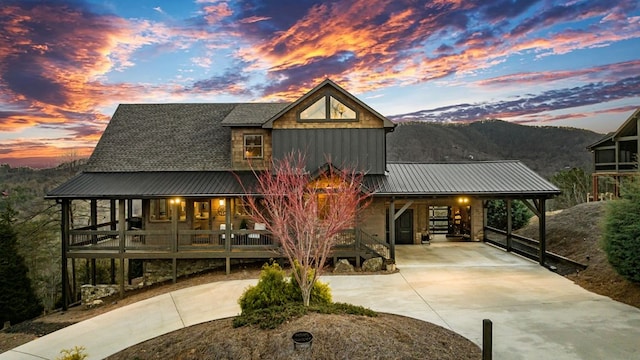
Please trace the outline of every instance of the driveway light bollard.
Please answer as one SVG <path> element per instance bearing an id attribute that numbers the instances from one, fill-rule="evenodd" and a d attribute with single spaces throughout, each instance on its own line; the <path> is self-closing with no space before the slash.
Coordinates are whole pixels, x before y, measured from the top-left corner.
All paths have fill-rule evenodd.
<path id="1" fill-rule="evenodd" d="M 483 343 L 482 356 L 482 360 L 492 360 L 492 321 L 488 319 L 483 319 Z"/>

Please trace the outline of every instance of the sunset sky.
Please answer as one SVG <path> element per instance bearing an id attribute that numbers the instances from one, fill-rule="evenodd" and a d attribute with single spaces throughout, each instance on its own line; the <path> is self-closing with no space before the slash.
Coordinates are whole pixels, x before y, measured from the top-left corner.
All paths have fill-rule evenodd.
<path id="1" fill-rule="evenodd" d="M 603 133 L 615 130 L 640 104 L 640 2 L 636 0 L 571 0 L 567 1 L 533 0 L 431 0 L 354 0 L 350 1 L 262 0 L 223 1 L 215 0 L 0 0 L 0 162 L 16 166 L 49 167 L 62 161 L 89 156 L 118 103 L 292 101 L 328 77 L 381 113 L 396 121 L 410 119 L 453 122 L 466 122 L 494 118 L 531 125 L 571 126 Z"/>

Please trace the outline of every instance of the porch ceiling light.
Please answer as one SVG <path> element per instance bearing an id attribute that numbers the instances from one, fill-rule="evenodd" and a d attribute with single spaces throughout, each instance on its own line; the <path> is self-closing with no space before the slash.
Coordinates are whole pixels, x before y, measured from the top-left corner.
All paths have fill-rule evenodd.
<path id="1" fill-rule="evenodd" d="M 467 197 L 458 197 L 458 203 L 462 204 L 466 204 L 469 203 L 469 198 Z"/>
<path id="2" fill-rule="evenodd" d="M 179 204 L 181 203 L 181 199 L 179 198 L 173 198 L 169 200 L 170 204 Z"/>

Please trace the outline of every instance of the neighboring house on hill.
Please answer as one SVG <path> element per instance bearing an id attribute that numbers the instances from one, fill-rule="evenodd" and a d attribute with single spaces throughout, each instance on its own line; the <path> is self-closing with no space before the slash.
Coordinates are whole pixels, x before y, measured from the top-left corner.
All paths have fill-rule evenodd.
<path id="1" fill-rule="evenodd" d="M 638 136 L 640 128 L 640 107 L 614 132 L 606 135 L 599 141 L 586 148 L 594 154 L 594 171 L 592 175 L 592 191 L 591 195 L 593 200 L 601 200 L 607 196 L 603 192 L 603 188 L 607 185 L 601 185 L 602 178 L 609 178 L 613 180 L 613 188 L 610 194 L 615 197 L 620 196 L 620 182 L 622 178 L 631 176 L 638 175 L 638 150 L 640 147 L 640 137 Z"/>
<path id="2" fill-rule="evenodd" d="M 260 170 L 294 150 L 306 153 L 308 170 L 312 172 L 330 162 L 339 167 L 354 167 L 365 174 L 364 183 L 373 193 L 372 203 L 364 211 L 355 228 L 343 234 L 333 258 L 350 258 L 357 262 L 376 255 L 394 260 L 396 244 L 417 244 L 438 232 L 480 242 L 486 237 L 486 201 L 492 199 L 523 199 L 540 218 L 540 263 L 544 264 L 544 226 L 545 200 L 560 193 L 557 188 L 518 161 L 451 163 L 386 163 L 386 134 L 394 130 L 395 124 L 331 81 L 326 80 L 293 103 L 183 104 L 125 104 L 118 107 L 83 172 L 49 193 L 46 197 L 58 200 L 62 204 L 63 283 L 68 284 L 67 259 L 86 259 L 107 258 L 120 261 L 119 284 L 124 291 L 125 269 L 132 262 L 171 261 L 172 277 L 177 278 L 179 259 L 222 259 L 229 272 L 232 259 L 271 258 L 277 245 L 258 223 L 245 225 L 248 218 L 243 207 L 242 197 L 245 193 L 236 176 L 246 185 L 256 180 L 251 168 Z M 91 206 L 90 226 L 76 228 L 71 220 L 72 201 L 89 199 Z M 108 221 L 98 222 L 98 203 L 110 208 Z"/>

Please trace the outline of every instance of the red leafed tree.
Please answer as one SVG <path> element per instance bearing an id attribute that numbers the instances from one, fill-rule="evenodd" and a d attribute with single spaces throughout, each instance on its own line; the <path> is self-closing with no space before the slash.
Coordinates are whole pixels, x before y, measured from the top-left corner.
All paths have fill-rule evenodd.
<path id="1" fill-rule="evenodd" d="M 279 161 L 274 161 L 271 169 L 257 174 L 257 185 L 252 194 L 262 194 L 247 196 L 246 201 L 253 221 L 266 224 L 266 230 L 270 231 L 275 240 L 280 246 L 280 250 L 292 265 L 298 263 L 298 271 L 293 271 L 294 276 L 300 287 L 305 307 L 309 305 L 312 289 L 336 243 L 340 232 L 354 227 L 357 215 L 368 203 L 369 194 L 362 185 L 363 175 L 353 170 L 337 169 L 330 165 L 312 174 L 305 170 L 305 158 L 301 153 L 295 154 L 291 153 Z"/>

